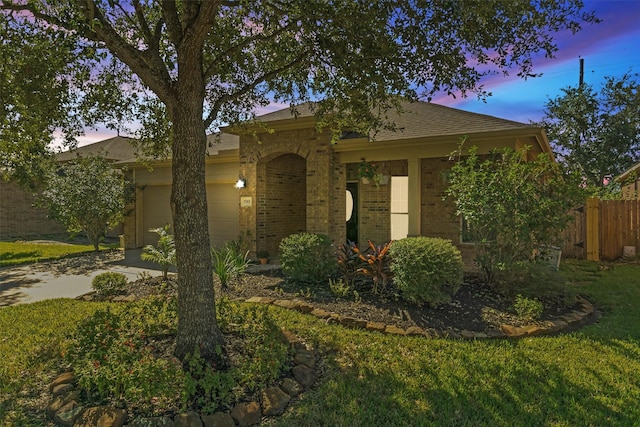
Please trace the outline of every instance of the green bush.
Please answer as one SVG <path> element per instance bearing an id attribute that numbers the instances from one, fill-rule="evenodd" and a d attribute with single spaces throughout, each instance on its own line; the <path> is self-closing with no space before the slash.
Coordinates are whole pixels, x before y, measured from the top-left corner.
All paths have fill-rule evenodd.
<path id="1" fill-rule="evenodd" d="M 234 241 L 225 243 L 222 248 L 218 250 L 211 248 L 211 253 L 213 272 L 219 278 L 222 288 L 227 288 L 228 283 L 235 278 L 244 273 L 249 265 L 249 251 L 242 252 L 241 246 Z"/>
<path id="2" fill-rule="evenodd" d="M 193 410 L 203 413 L 212 413 L 230 406 L 248 393 L 254 393 L 275 381 L 290 362 L 289 346 L 283 341 L 281 329 L 265 305 L 241 304 L 222 299 L 217 302 L 217 320 L 227 342 L 233 342 L 234 351 L 227 366 L 216 366 L 206 361 L 197 353 L 189 355 L 184 365 L 170 353 L 171 345 L 175 340 L 177 318 L 175 297 L 158 296 L 144 299 L 111 309 L 99 310 L 82 322 L 69 343 L 65 359 L 74 370 L 79 385 L 90 404 L 114 404 L 136 409 L 136 413 L 145 416 L 155 416 L 178 411 Z"/>
<path id="3" fill-rule="evenodd" d="M 121 294 L 124 291 L 128 283 L 128 279 L 123 273 L 113 272 L 107 272 L 97 275 L 92 282 L 92 289 L 96 291 L 100 295 L 108 296 Z"/>
<path id="4" fill-rule="evenodd" d="M 152 262 L 158 264 L 162 267 L 163 277 L 164 282 L 168 279 L 168 271 L 171 266 L 176 264 L 176 251 L 175 247 L 174 236 L 169 233 L 170 227 L 168 224 L 163 227 L 148 230 L 159 235 L 159 237 L 156 246 L 150 245 L 145 246 L 141 255 L 141 260 Z"/>
<path id="5" fill-rule="evenodd" d="M 450 241 L 438 238 L 412 237 L 395 241 L 390 250 L 390 255 L 392 259 L 391 270 L 394 275 L 394 282 L 402 293 L 402 297 L 409 302 L 417 304 L 427 303 L 431 305 L 436 305 L 448 302 L 457 291 L 463 279 L 463 265 L 460 252 Z"/>
<path id="6" fill-rule="evenodd" d="M 180 392 L 184 379 L 180 362 L 174 358 L 170 359 L 158 358 L 154 356 L 156 349 L 146 333 L 140 327 L 148 321 L 158 321 L 153 316 L 164 309 L 168 300 L 158 299 L 152 302 L 148 301 L 128 304 L 121 310 L 100 310 L 80 324 L 66 359 L 73 367 L 78 383 L 91 403 L 116 402 L 123 402 L 146 415 L 157 415 L 169 410 L 179 410 Z M 151 306 L 155 306 L 155 310 L 147 311 Z M 173 314 L 171 323 L 176 319 Z M 134 324 L 130 319 L 137 319 Z"/>
<path id="7" fill-rule="evenodd" d="M 283 239 L 280 244 L 280 259 L 283 273 L 290 279 L 294 281 L 305 282 L 320 282 L 325 280 L 335 272 L 336 266 L 336 262 L 334 257 L 330 240 L 328 236 L 319 234 L 303 233 L 293 234 Z"/>
<path id="8" fill-rule="evenodd" d="M 521 295 L 517 295 L 515 299 L 514 310 L 519 319 L 526 321 L 534 321 L 539 319 L 543 312 L 543 304 L 537 300 L 524 297 Z"/>

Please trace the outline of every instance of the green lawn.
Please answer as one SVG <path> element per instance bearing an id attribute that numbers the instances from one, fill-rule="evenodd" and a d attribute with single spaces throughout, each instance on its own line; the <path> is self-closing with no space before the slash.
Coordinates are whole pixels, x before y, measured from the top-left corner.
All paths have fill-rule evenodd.
<path id="1" fill-rule="evenodd" d="M 19 241 L 15 242 L 0 242 L 0 267 L 14 265 L 27 264 L 42 261 L 62 258 L 82 253 L 93 251 L 93 245 L 68 244 L 64 243 L 58 244 L 49 244 L 31 243 L 27 241 Z M 104 249 L 113 248 L 115 245 L 100 245 L 100 249 Z"/>
<path id="2" fill-rule="evenodd" d="M 428 340 L 417 337 L 395 337 L 329 325 L 310 316 L 271 306 L 283 327 L 289 328 L 314 346 L 323 357 L 323 377 L 317 385 L 270 425 L 282 426 L 640 426 L 640 268 L 638 264 L 609 266 L 603 270 L 599 265 L 585 262 L 568 262 L 563 268 L 575 286 L 594 303 L 602 313 L 600 320 L 577 331 L 553 337 L 537 337 L 511 341 L 502 340 L 482 341 Z M 33 411 L 40 389 L 59 366 L 59 344 L 79 320 L 103 305 L 76 301 L 56 300 L 0 309 L 0 425 L 43 425 L 44 416 Z"/>

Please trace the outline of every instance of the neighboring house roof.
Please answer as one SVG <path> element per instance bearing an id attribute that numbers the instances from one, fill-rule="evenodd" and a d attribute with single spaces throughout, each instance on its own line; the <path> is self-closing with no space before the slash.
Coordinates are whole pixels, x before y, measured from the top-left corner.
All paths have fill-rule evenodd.
<path id="1" fill-rule="evenodd" d="M 135 157 L 135 148 L 132 143 L 133 139 L 128 137 L 117 136 L 100 141 L 57 154 L 56 156 L 59 161 L 65 161 L 72 160 L 79 156 L 94 155 L 102 155 L 108 160 L 118 162 L 126 159 Z"/>
<path id="2" fill-rule="evenodd" d="M 385 141 L 465 134 L 532 129 L 536 129 L 535 126 L 482 114 L 474 113 L 426 102 L 402 102 L 403 111 L 399 114 L 393 110 L 389 112 L 389 121 L 395 124 L 397 131 L 381 130 L 373 137 L 378 141 Z M 287 120 L 292 120 L 313 117 L 312 103 L 306 103 L 295 107 L 297 116 L 288 108 L 270 113 L 257 117 L 258 122 L 269 123 Z"/>
<path id="3" fill-rule="evenodd" d="M 615 178 L 616 181 L 623 182 L 627 180 L 628 178 L 640 176 L 640 163 L 638 163 L 633 166 Z"/>
<path id="4" fill-rule="evenodd" d="M 232 153 L 239 150 L 239 136 L 226 133 L 216 133 L 214 134 L 207 135 L 207 156 L 217 156 L 223 153 Z M 120 160 L 118 163 L 123 164 L 133 164 L 137 162 L 137 158 L 134 153 L 128 158 Z M 164 160 L 170 160 L 170 155 L 169 158 Z M 162 162 L 162 159 L 158 160 Z"/>
<path id="5" fill-rule="evenodd" d="M 56 156 L 59 161 L 66 161 L 74 159 L 78 156 L 93 155 L 102 155 L 107 159 L 119 164 L 132 164 L 137 162 L 136 149 L 133 143 L 134 139 L 129 137 L 117 136 L 90 144 L 57 154 Z M 222 152 L 231 152 L 239 149 L 239 136 L 227 133 L 207 135 L 207 155 L 212 156 L 218 155 Z"/>

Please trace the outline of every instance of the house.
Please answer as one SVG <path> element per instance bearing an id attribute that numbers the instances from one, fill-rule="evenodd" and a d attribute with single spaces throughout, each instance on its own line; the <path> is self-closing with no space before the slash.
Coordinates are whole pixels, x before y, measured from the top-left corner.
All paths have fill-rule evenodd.
<path id="1" fill-rule="evenodd" d="M 36 205 L 36 199 L 31 192 L 26 191 L 13 181 L 5 182 L 0 180 L 0 238 L 22 238 L 32 236 L 61 234 L 66 232 L 66 227 L 59 222 L 49 217 L 47 210 Z M 71 160 L 78 156 L 90 154 L 101 154 L 114 163 L 134 156 L 135 150 L 131 143 L 131 139 L 119 136 L 75 149 L 57 154 L 56 159 L 63 162 Z M 116 236 L 121 233 L 121 229 L 110 230 L 109 235 Z"/>
<path id="2" fill-rule="evenodd" d="M 466 137 L 466 146 L 477 145 L 480 155 L 496 148 L 531 146 L 530 155 L 551 151 L 544 131 L 539 127 L 423 102 L 405 103 L 402 115 L 393 114 L 389 117 L 396 124 L 397 131 L 380 131 L 374 139 L 346 132 L 344 138 L 332 145 L 329 131 L 318 131 L 309 104 L 298 106 L 295 117 L 288 108 L 258 117 L 261 124 L 242 128 L 225 128 L 221 134 L 210 136 L 206 164 L 206 177 L 211 245 L 218 246 L 241 235 L 249 241 L 251 251 L 264 250 L 277 255 L 280 241 L 290 234 L 304 231 L 327 234 L 337 244 L 351 239 L 365 245 L 368 239 L 378 243 L 409 236 L 422 235 L 449 239 L 461 249 L 465 258 L 470 260 L 474 245 L 462 242 L 461 223 L 450 200 L 444 200 L 446 171 L 454 164 L 449 156 L 459 145 L 461 138 Z M 116 164 L 127 167 L 128 178 L 136 184 L 136 198 L 125 219 L 123 231 L 127 249 L 156 242 L 157 236 L 147 230 L 172 223 L 169 201 L 171 189 L 171 161 L 154 161 L 152 170 L 136 162 L 135 155 L 129 152 L 130 158 L 117 157 Z M 378 174 L 384 178 L 380 185 L 363 183 L 357 171 L 363 160 L 375 163 Z M 244 188 L 235 188 L 239 177 L 245 183 Z"/>
<path id="3" fill-rule="evenodd" d="M 622 194 L 624 199 L 640 199 L 640 163 L 637 163 L 614 179 L 621 184 L 622 188 Z"/>
<path id="4" fill-rule="evenodd" d="M 132 152 L 130 157 L 117 162 L 117 166 L 126 166 L 128 179 L 135 184 L 136 196 L 132 206 L 128 206 L 123 229 L 125 248 L 135 248 L 157 243 L 158 235 L 148 230 L 173 223 L 170 202 L 172 176 L 170 159 L 156 161 L 151 164 L 151 168 L 137 162 L 135 155 Z M 207 189 L 208 217 L 211 245 L 218 248 L 227 241 L 237 239 L 240 234 L 239 221 L 239 205 L 238 190 L 234 187 L 238 179 L 239 139 L 235 134 L 218 134 L 208 136 L 205 176 Z"/>

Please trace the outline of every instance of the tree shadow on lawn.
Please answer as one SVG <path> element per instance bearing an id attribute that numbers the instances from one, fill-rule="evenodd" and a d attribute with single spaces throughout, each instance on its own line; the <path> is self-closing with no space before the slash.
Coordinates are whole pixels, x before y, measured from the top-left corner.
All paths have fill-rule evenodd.
<path id="1" fill-rule="evenodd" d="M 571 357 L 572 350 L 567 348 L 561 358 L 543 356 L 545 360 L 529 354 L 538 354 L 545 345 L 536 345 L 532 348 L 519 342 L 507 341 L 471 342 L 432 340 L 403 337 L 407 344 L 374 339 L 365 345 L 379 348 L 359 350 L 355 358 L 336 353 L 335 366 L 322 381 L 321 385 L 286 414 L 278 425 L 392 425 L 415 426 L 467 425 L 471 426 L 626 425 L 635 425 L 639 414 L 634 398 L 640 391 L 640 384 L 618 385 L 612 390 L 616 377 L 624 378 L 615 365 L 590 366 L 590 359 Z M 582 343 L 579 350 L 588 352 L 587 343 Z M 403 354 L 414 354 L 410 359 L 403 358 Z M 603 344 L 607 352 L 617 352 Z M 555 338 L 534 338 L 540 340 Z"/>

